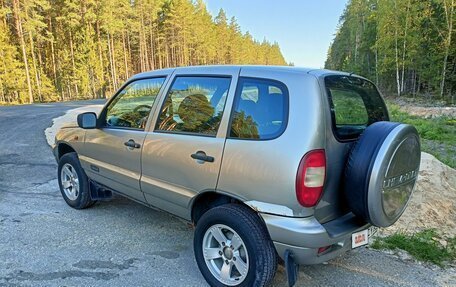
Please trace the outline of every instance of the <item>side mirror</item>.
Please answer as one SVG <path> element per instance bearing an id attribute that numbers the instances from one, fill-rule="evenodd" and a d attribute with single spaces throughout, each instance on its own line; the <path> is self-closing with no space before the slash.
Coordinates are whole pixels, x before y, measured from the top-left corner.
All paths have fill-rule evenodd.
<path id="1" fill-rule="evenodd" d="M 97 116 L 95 113 L 91 112 L 87 112 L 85 113 L 79 114 L 77 117 L 77 122 L 79 127 L 83 129 L 93 129 L 97 128 Z"/>

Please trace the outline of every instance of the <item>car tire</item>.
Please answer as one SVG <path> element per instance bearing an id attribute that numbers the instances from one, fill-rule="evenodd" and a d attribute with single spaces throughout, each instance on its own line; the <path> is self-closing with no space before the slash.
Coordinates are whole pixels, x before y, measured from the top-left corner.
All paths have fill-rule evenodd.
<path id="1" fill-rule="evenodd" d="M 273 279 L 277 269 L 277 255 L 272 241 L 264 224 L 258 215 L 248 207 L 238 204 L 226 204 L 211 209 L 202 215 L 197 224 L 194 239 L 194 252 L 199 269 L 206 280 L 211 286 L 265 286 Z"/>
<path id="2" fill-rule="evenodd" d="M 63 155 L 60 159 L 58 165 L 58 181 L 61 193 L 64 199 L 68 205 L 76 209 L 82 209 L 87 208 L 95 204 L 96 201 L 91 200 L 88 178 L 83 169 L 75 152 L 71 152 Z"/>
<path id="3" fill-rule="evenodd" d="M 418 174 L 420 163 L 420 142 L 417 130 L 412 125 L 390 122 L 378 122 L 369 126 L 363 133 L 355 144 L 350 153 L 345 171 L 344 190 L 347 201 L 352 212 L 365 221 L 377 227 L 388 227 L 395 223 L 403 213 L 412 195 Z"/>

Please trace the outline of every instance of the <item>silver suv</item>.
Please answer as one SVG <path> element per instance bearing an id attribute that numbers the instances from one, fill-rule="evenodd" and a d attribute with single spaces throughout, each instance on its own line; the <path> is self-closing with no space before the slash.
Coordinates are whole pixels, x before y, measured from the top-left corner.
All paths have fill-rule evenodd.
<path id="1" fill-rule="evenodd" d="M 78 115 L 78 123 L 61 129 L 56 136 L 55 155 L 58 161 L 58 179 L 63 198 L 72 208 L 81 209 L 91 206 L 98 200 L 110 199 L 113 191 L 148 206 L 157 207 L 196 224 L 194 240 L 194 252 L 199 269 L 211 286 L 262 286 L 268 284 L 275 275 L 279 256 L 284 261 L 290 286 L 295 283 L 299 264 L 317 264 L 331 259 L 348 250 L 368 243 L 374 227 L 389 227 L 401 216 L 411 196 L 418 173 L 420 160 L 420 143 L 415 127 L 390 121 L 385 104 L 374 84 L 361 77 L 341 72 L 284 67 L 240 66 L 205 66 L 159 70 L 135 75 L 109 100 L 99 114 L 87 113 Z"/>

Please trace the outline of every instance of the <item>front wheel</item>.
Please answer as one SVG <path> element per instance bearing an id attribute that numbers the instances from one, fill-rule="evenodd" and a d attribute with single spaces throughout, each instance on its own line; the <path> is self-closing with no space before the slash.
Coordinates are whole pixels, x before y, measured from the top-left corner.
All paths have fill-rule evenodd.
<path id="1" fill-rule="evenodd" d="M 199 220 L 195 231 L 194 244 L 195 257 L 200 270 L 207 282 L 212 286 L 266 286 L 273 278 L 277 268 L 277 255 L 264 223 L 260 220 L 259 216 L 247 207 L 236 204 L 227 204 L 208 210 Z"/>
<path id="2" fill-rule="evenodd" d="M 58 180 L 60 189 L 62 196 L 68 205 L 76 209 L 83 209 L 92 206 L 96 201 L 91 200 L 89 188 L 89 184 L 87 176 L 82 168 L 76 153 L 72 152 L 64 155 L 60 158 L 58 166 Z"/>

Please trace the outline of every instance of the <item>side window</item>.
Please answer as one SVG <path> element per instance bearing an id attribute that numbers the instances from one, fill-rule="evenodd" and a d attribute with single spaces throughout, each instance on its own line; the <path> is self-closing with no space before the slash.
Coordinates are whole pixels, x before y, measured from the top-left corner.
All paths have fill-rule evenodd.
<path id="1" fill-rule="evenodd" d="M 234 108 L 232 114 L 230 132 L 230 138 L 262 140 L 272 139 L 281 135 L 286 128 L 288 116 L 288 90 L 284 84 L 273 80 L 246 78 L 240 78 L 236 95 Z"/>
<path id="2" fill-rule="evenodd" d="M 229 88 L 231 82 L 231 78 L 225 77 L 182 76 L 176 77 L 167 95 L 161 110 L 159 118 L 157 123 L 156 130 L 161 131 L 181 133 L 193 133 L 214 136 L 216 135 L 221 121 Z"/>
<path id="3" fill-rule="evenodd" d="M 329 100 L 333 129 L 336 137 L 341 140 L 348 140 L 355 139 L 371 124 L 378 121 L 388 121 L 388 114 L 384 102 L 377 89 L 372 83 L 361 78 L 349 76 L 334 75 L 325 77 L 325 84 Z"/>
<path id="4" fill-rule="evenodd" d="M 118 127 L 138 129 L 144 129 L 153 104 L 165 79 L 166 78 L 155 78 L 151 79 L 147 79 L 134 81 L 123 89 L 114 99 L 109 105 L 106 110 L 106 127 Z"/>

